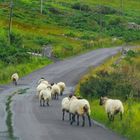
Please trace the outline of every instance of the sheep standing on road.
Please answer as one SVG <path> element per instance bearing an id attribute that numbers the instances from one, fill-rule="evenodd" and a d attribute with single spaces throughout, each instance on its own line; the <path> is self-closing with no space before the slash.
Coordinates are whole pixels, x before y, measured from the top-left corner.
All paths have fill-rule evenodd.
<path id="1" fill-rule="evenodd" d="M 52 83 L 52 92 L 51 92 L 53 100 L 54 99 L 58 99 L 58 97 L 60 94 L 60 89 L 58 85 L 54 83 L 53 85 Z"/>
<path id="2" fill-rule="evenodd" d="M 44 83 L 45 84 L 49 84 L 49 82 L 42 77 L 38 82 L 38 84 Z"/>
<path id="3" fill-rule="evenodd" d="M 60 95 L 64 95 L 63 94 L 64 91 L 66 86 L 64 82 L 60 82 L 56 84 L 59 86 L 60 90 Z"/>
<path id="4" fill-rule="evenodd" d="M 11 77 L 12 82 L 16 85 L 17 85 L 17 82 L 19 78 L 18 73 L 14 73 Z"/>
<path id="5" fill-rule="evenodd" d="M 119 100 L 110 99 L 106 97 L 101 97 L 100 99 L 100 103 L 98 104 L 103 105 L 105 106 L 105 110 L 108 116 L 108 119 L 111 121 L 115 120 L 114 119 L 114 115 L 118 114 L 119 113 L 120 113 L 120 117 L 122 121 L 122 115 L 124 112 L 124 108 L 122 102 Z"/>
<path id="6" fill-rule="evenodd" d="M 47 88 L 40 91 L 39 96 L 40 107 L 41 106 L 45 106 L 46 103 L 48 107 L 49 106 L 49 102 L 51 99 L 51 91 L 52 87 L 51 86 L 47 86 Z"/>
<path id="7" fill-rule="evenodd" d="M 37 96 L 39 96 L 40 91 L 44 89 L 46 89 L 49 84 L 47 82 L 43 81 L 37 86 L 36 90 L 37 88 Z"/>
<path id="8" fill-rule="evenodd" d="M 89 123 L 89 126 L 91 126 L 91 122 L 90 115 L 91 112 L 89 102 L 85 99 L 78 99 L 74 96 L 73 95 L 70 99 L 69 111 L 72 115 L 72 119 L 70 123 L 72 125 L 75 120 L 75 115 L 77 115 L 77 125 L 79 125 L 79 116 L 82 116 L 83 122 L 82 126 L 86 125 L 85 124 L 85 114 L 87 115 Z"/>
<path id="9" fill-rule="evenodd" d="M 63 97 L 61 104 L 61 108 L 63 113 L 62 118 L 62 120 L 64 120 L 65 114 L 65 112 L 69 112 L 69 106 L 70 97 L 69 99 L 69 97 L 65 97 L 64 99 Z M 70 112 L 69 115 L 69 120 L 71 120 Z"/>

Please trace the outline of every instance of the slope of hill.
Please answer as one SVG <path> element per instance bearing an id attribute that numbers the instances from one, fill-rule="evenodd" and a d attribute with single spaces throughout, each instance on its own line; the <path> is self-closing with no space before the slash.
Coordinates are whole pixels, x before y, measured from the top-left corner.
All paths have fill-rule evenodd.
<path id="1" fill-rule="evenodd" d="M 40 0 L 33 0 L 15 0 L 13 4 L 12 29 L 11 37 L 12 39 L 11 45 L 15 48 L 22 48 L 22 50 L 38 52 L 42 52 L 43 46 L 48 44 L 52 46 L 53 50 L 53 56 L 59 58 L 63 58 L 81 53 L 90 50 L 97 48 L 104 47 L 108 47 L 118 45 L 125 43 L 135 42 L 139 43 L 140 37 L 139 29 L 135 27 L 130 29 L 129 24 L 134 24 L 139 28 L 140 20 L 139 16 L 140 10 L 139 6 L 140 4 L 139 0 L 124 0 L 122 4 L 118 0 L 101 1 L 101 2 L 89 0 L 86 1 L 82 0 L 66 0 L 43 0 L 43 11 L 41 15 L 40 10 Z M 9 49 L 8 35 L 9 17 L 10 10 L 9 6 L 10 4 L 9 0 L 0 0 L 0 52 L 6 52 L 7 48 Z M 15 60 L 8 59 L 9 64 L 14 64 Z M 8 53 L 9 56 L 13 57 L 13 53 Z M 0 58 L 4 57 L 5 53 L 0 56 Z M 3 62 L 1 63 L 5 63 L 5 59 L 1 59 Z M 26 57 L 25 54 L 21 56 Z M 20 51 L 18 49 L 18 54 Z"/>

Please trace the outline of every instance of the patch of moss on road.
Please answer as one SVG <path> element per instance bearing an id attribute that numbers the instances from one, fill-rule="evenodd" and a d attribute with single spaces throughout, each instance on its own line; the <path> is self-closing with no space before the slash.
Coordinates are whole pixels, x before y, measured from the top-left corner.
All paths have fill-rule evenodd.
<path id="1" fill-rule="evenodd" d="M 14 132 L 12 122 L 12 118 L 13 114 L 11 110 L 11 108 L 12 98 L 17 94 L 22 94 L 26 93 L 26 91 L 30 88 L 26 88 L 24 89 L 20 89 L 17 91 L 8 96 L 6 103 L 6 113 L 7 111 L 6 123 L 8 130 L 8 135 L 10 140 L 15 140 L 20 139 L 14 136 Z"/>

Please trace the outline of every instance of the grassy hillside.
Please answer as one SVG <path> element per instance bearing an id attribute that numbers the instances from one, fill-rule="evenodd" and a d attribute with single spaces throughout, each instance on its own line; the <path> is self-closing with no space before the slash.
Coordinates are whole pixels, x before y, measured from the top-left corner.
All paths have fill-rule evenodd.
<path id="1" fill-rule="evenodd" d="M 88 1 L 80 0 L 77 1 L 73 0 L 68 0 L 67 2 L 63 0 L 44 0 L 43 7 L 43 13 L 41 16 L 40 11 L 40 4 L 38 0 L 30 1 L 32 0 L 25 0 L 17 1 L 14 2 L 13 19 L 13 32 L 19 32 L 23 36 L 24 42 L 24 46 L 29 48 L 36 49 L 40 49 L 42 45 L 47 44 L 52 44 L 57 55 L 59 49 L 66 48 L 63 46 L 70 46 L 67 48 L 74 49 L 75 54 L 89 47 L 94 48 L 93 46 L 97 46 L 96 43 L 101 38 L 108 38 L 118 37 L 118 40 L 122 40 L 127 42 L 130 41 L 135 41 L 139 40 L 139 34 L 137 30 L 127 30 L 127 22 L 134 22 L 138 24 L 140 23 L 139 17 L 140 9 L 138 0 L 133 1 L 129 0 L 124 0 L 123 14 L 122 11 L 120 2 L 116 0 L 102 1 L 101 2 L 97 1 L 87 0 Z M 5 30 L 8 26 L 9 8 L 9 2 L 1 2 L 4 0 L 1 0 L 0 5 L 1 9 L 0 10 L 0 15 L 1 17 L 0 22 L 1 28 Z M 88 44 L 89 40 L 95 42 L 95 43 Z M 107 40 L 106 43 L 111 42 L 111 40 Z M 131 33 L 131 39 L 129 36 Z M 119 42 L 113 42 L 114 44 Z"/>
<path id="2" fill-rule="evenodd" d="M 63 58 L 78 54 L 87 51 L 102 47 L 110 47 L 126 43 L 134 43 L 139 44 L 140 36 L 139 30 L 135 29 L 128 29 L 128 22 L 135 22 L 135 24 L 140 24 L 140 14 L 139 0 L 124 0 L 123 8 L 121 8 L 120 2 L 116 0 L 103 1 L 83 0 L 47 0 L 43 0 L 43 14 L 40 13 L 40 0 L 14 0 L 13 8 L 12 25 L 12 43 L 13 44 L 9 45 L 8 38 L 8 34 L 9 14 L 10 10 L 9 5 L 9 0 L 0 0 L 0 44 L 1 52 L 6 51 L 6 49 L 1 49 L 7 47 L 7 50 L 11 45 L 15 48 L 22 48 L 25 52 L 30 51 L 38 52 L 42 52 L 43 46 L 48 44 L 52 46 L 53 52 L 54 57 L 62 59 Z M 10 58 L 9 60 L 9 64 L 14 64 L 15 60 L 12 59 L 12 63 Z M 9 57 L 13 57 L 13 53 L 11 53 Z M 2 63 L 6 63 L 4 59 L 2 59 Z M 0 58 L 1 58 L 6 54 L 4 53 Z M 16 65 L 20 64 L 17 62 Z M 20 53 L 20 51 L 17 52 Z M 27 59 L 24 60 L 27 61 Z M 20 62 L 21 63 L 25 62 Z"/>
<path id="3" fill-rule="evenodd" d="M 75 93 L 86 98 L 90 101 L 91 109 L 91 116 L 96 120 L 104 124 L 111 129 L 125 136 L 131 140 L 139 140 L 140 136 L 140 125 L 139 127 L 140 121 L 140 116 L 139 118 L 140 110 L 140 72 L 139 74 L 140 66 L 140 50 L 135 53 L 136 52 L 130 51 L 128 52 L 126 57 L 120 61 L 118 61 L 120 57 L 120 55 L 116 56 L 110 60 L 108 60 L 102 65 L 94 69 L 91 69 L 89 73 L 83 77 L 78 85 Z M 107 117 L 107 115 L 105 112 L 104 107 L 99 105 L 99 98 L 102 96 L 106 96 L 113 99 L 119 99 L 123 102 L 124 108 L 124 112 L 123 119 L 121 122 L 118 114 L 115 118 L 114 122 L 110 122 Z"/>

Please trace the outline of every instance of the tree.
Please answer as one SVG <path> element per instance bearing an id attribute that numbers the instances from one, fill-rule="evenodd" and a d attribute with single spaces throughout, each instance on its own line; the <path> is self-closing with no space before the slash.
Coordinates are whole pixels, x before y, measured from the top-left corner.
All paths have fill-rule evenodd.
<path id="1" fill-rule="evenodd" d="M 43 9 L 43 0 L 40 0 L 40 12 L 42 15 Z"/>
<path id="2" fill-rule="evenodd" d="M 124 1 L 122 0 L 120 2 L 121 12 L 123 16 L 124 10 Z"/>
<path id="3" fill-rule="evenodd" d="M 12 27 L 12 23 L 13 9 L 13 0 L 11 0 L 10 3 L 10 7 L 9 20 L 9 27 L 8 32 L 9 42 L 11 45 L 11 33 Z"/>

